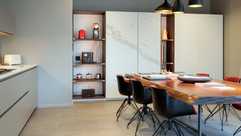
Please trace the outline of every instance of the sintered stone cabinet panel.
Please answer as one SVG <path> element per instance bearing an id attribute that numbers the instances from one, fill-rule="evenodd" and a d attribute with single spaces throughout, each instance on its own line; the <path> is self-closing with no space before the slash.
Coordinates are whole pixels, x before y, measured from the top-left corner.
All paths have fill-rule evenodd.
<path id="1" fill-rule="evenodd" d="M 175 71 L 178 72 L 194 73 L 201 72 L 206 72 L 210 74 L 212 78 L 217 79 L 223 79 L 223 15 L 193 14 L 184 14 L 182 15 L 176 15 L 175 18 Z"/>
<path id="2" fill-rule="evenodd" d="M 1 110 L 0 117 L 0 135 L 9 136 L 18 136 L 18 135 L 31 115 L 32 111 L 33 112 L 37 105 L 37 73 L 36 68 L 33 69 L 16 76 L 2 82 L 1 81 L 0 97 L 0 101 L 1 105 L 0 110 Z"/>
<path id="3" fill-rule="evenodd" d="M 0 32 L 4 32 L 13 33 L 15 32 L 15 21 L 14 17 L 11 13 L 8 5 L 8 2 L 3 0 L 0 0 Z"/>
<path id="4" fill-rule="evenodd" d="M 136 12 L 106 12 L 106 98 L 119 98 L 120 96 L 118 93 L 116 75 L 118 74 L 133 73 L 137 72 L 137 46 L 137 20 L 138 20 Z"/>
<path id="5" fill-rule="evenodd" d="M 119 98 L 121 97 L 118 92 L 118 89 L 116 77 L 117 74 L 135 73 L 139 72 L 144 73 L 156 72 L 160 72 L 160 16 L 156 14 L 152 13 L 134 12 L 106 12 L 106 98 Z"/>
<path id="6" fill-rule="evenodd" d="M 138 14 L 138 72 L 143 73 L 148 73 L 152 72 L 156 73 L 160 73 L 161 68 L 160 61 L 160 45 L 161 39 L 160 32 L 161 34 L 160 25 L 161 27 L 160 21 L 161 23 L 160 15 L 153 13 L 142 13 L 142 12 Z"/>

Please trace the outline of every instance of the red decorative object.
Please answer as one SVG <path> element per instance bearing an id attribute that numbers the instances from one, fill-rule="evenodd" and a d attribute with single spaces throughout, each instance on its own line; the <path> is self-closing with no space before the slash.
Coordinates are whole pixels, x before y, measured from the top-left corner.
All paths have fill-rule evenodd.
<path id="1" fill-rule="evenodd" d="M 209 77 L 211 76 L 207 73 L 198 73 L 195 75 L 205 77 Z"/>
<path id="2" fill-rule="evenodd" d="M 227 81 L 239 83 L 241 82 L 241 78 L 239 77 L 231 77 L 227 76 L 223 78 L 225 79 L 223 80 Z"/>
<path id="3" fill-rule="evenodd" d="M 83 29 L 82 28 L 79 32 L 79 39 L 83 40 L 84 39 L 86 38 L 86 31 Z"/>

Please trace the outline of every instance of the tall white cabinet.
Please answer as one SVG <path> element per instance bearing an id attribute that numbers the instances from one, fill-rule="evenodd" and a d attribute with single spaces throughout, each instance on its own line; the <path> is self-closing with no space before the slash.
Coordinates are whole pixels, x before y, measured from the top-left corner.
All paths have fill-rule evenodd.
<path id="1" fill-rule="evenodd" d="M 176 15 L 175 18 L 175 72 L 195 73 L 200 72 L 205 72 L 210 74 L 212 78 L 217 79 L 223 79 L 223 15 L 193 14 L 184 14 L 182 15 Z"/>
<path id="2" fill-rule="evenodd" d="M 137 46 L 138 48 L 137 41 L 137 28 L 138 30 L 137 21 L 137 13 L 121 12 L 106 12 L 106 98 L 117 98 L 121 96 L 118 93 L 116 75 L 119 74 L 132 73 L 136 73 L 138 68 L 137 67 Z"/>
<path id="3" fill-rule="evenodd" d="M 160 16 L 153 13 L 124 12 L 106 12 L 106 99 L 120 98 L 121 97 L 118 92 L 118 88 L 117 84 L 116 75 L 121 74 L 142 72 L 160 72 Z"/>
<path id="4" fill-rule="evenodd" d="M 4 32 L 11 34 L 15 33 L 15 19 L 13 15 L 11 14 L 8 3 L 6 2 L 8 1 L 1 0 L 0 3 L 0 32 Z M 0 34 L 1 37 L 1 33 Z"/>
<path id="5" fill-rule="evenodd" d="M 161 33 L 160 26 L 161 26 L 160 22 L 161 22 L 159 14 L 151 13 L 138 13 L 138 72 L 143 73 L 151 73 L 149 72 L 159 73 L 161 68 L 160 67 L 160 49 Z"/>

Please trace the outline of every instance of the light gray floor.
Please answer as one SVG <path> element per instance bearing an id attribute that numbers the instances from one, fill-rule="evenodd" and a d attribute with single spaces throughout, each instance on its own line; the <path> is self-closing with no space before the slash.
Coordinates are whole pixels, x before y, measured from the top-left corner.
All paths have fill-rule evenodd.
<path id="1" fill-rule="evenodd" d="M 105 102 L 81 103 L 77 103 L 70 107 L 56 108 L 38 109 L 33 115 L 26 127 L 22 132 L 21 136 L 134 136 L 136 121 L 131 125 L 129 129 L 126 128 L 126 125 L 131 116 L 133 115 L 134 111 L 132 108 L 127 108 L 121 117 L 119 122 L 116 122 L 115 113 L 121 103 L 122 102 L 116 101 L 109 101 Z M 225 131 L 221 131 L 219 115 L 209 121 L 203 128 L 207 136 L 231 136 L 234 131 L 241 123 L 238 119 L 230 115 L 229 117 L 229 121 L 225 123 L 224 130 Z M 139 131 L 138 136 L 151 136 L 154 130 L 152 124 L 149 119 L 147 122 L 142 124 Z M 196 119 L 196 115 L 191 117 L 187 117 L 181 118 L 181 120 L 193 126 L 197 126 Z M 172 134 L 167 135 L 170 136 L 174 136 L 173 132 Z M 189 136 L 187 133 L 185 136 Z M 206 116 L 206 112 L 204 116 Z"/>

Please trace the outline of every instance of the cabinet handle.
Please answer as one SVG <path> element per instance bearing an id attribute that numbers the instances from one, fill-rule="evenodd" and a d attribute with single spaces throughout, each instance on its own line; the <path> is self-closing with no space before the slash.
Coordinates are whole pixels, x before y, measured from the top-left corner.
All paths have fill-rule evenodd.
<path id="1" fill-rule="evenodd" d="M 5 111 L 0 115 L 0 119 L 1 118 L 12 109 L 15 105 L 27 95 L 30 91 L 25 92 L 16 102 L 15 102 Z"/>

